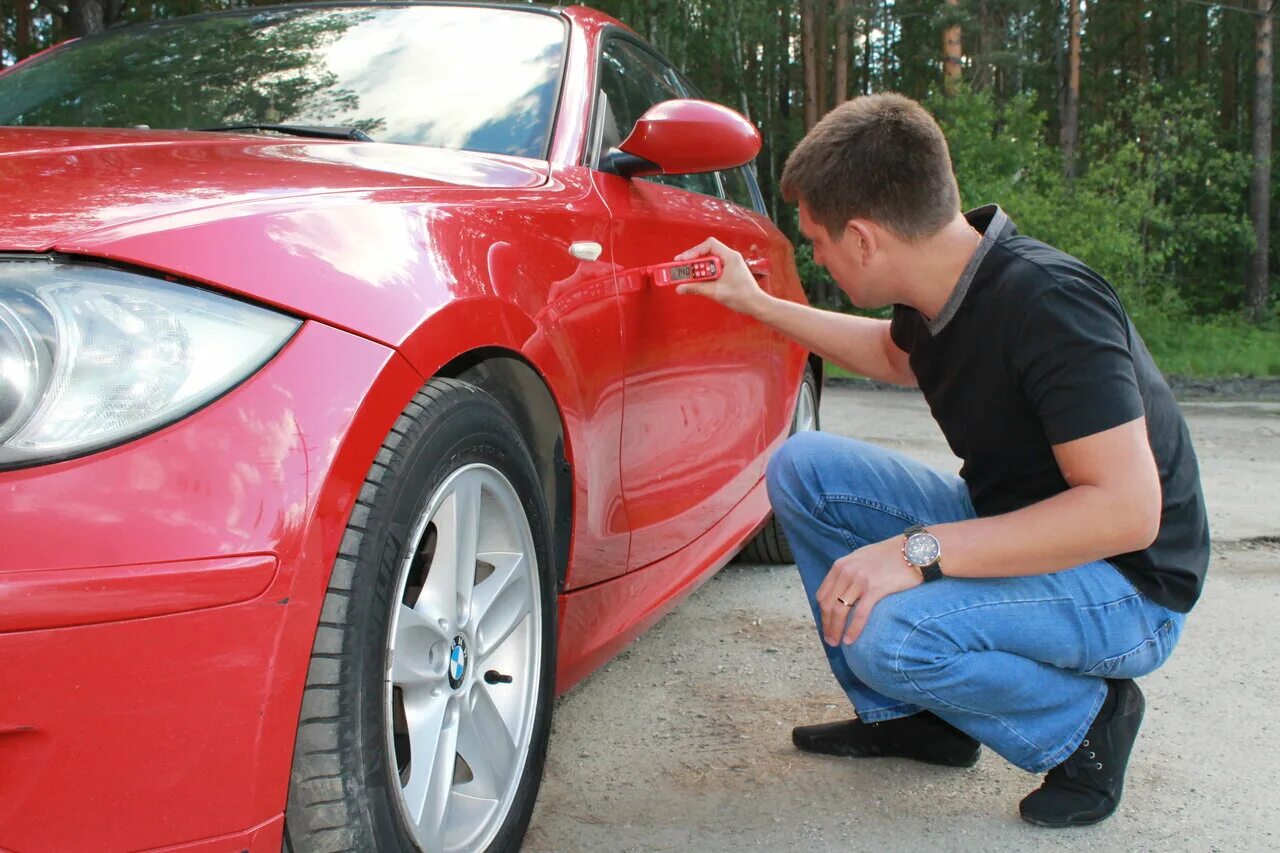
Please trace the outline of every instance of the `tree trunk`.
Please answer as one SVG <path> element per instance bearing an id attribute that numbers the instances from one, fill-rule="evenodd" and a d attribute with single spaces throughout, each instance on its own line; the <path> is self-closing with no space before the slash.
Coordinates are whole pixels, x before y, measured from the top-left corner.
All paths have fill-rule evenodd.
<path id="1" fill-rule="evenodd" d="M 836 38 L 836 49 L 834 83 L 834 104 L 839 105 L 848 99 L 848 83 L 851 12 L 850 5 L 851 0 L 836 0 L 836 14 L 835 18 Z"/>
<path id="2" fill-rule="evenodd" d="M 15 50 L 16 59 L 21 60 L 31 54 L 31 10 L 28 0 L 17 0 L 15 21 L 16 25 Z"/>
<path id="3" fill-rule="evenodd" d="M 96 34 L 120 20 L 123 9 L 123 0 L 69 0 L 67 14 L 63 16 L 67 25 L 68 37 L 81 37 Z"/>
<path id="4" fill-rule="evenodd" d="M 814 0 L 801 0 L 802 48 L 802 59 L 805 91 L 804 100 L 804 126 L 806 132 L 817 123 L 819 113 L 815 34 L 815 19 L 813 6 Z"/>
<path id="5" fill-rule="evenodd" d="M 871 93 L 873 73 L 873 57 L 871 33 L 874 28 L 874 10 L 869 9 L 863 23 L 863 67 L 861 72 L 862 86 L 862 94 L 867 95 Z"/>
<path id="6" fill-rule="evenodd" d="M 789 48 L 791 41 L 791 11 L 789 6 L 780 6 L 779 11 L 779 20 L 780 38 L 778 43 L 780 50 L 780 59 L 777 65 L 781 82 L 778 88 L 778 109 L 780 118 L 784 121 L 790 118 L 791 97 L 792 89 L 791 85 L 793 65 Z"/>
<path id="7" fill-rule="evenodd" d="M 69 37 L 81 37 L 91 35 L 102 31 L 105 27 L 106 22 L 105 18 L 106 12 L 104 0 L 70 0 L 67 17 Z"/>
<path id="8" fill-rule="evenodd" d="M 1076 161 L 1079 136 L 1080 64 L 1081 32 L 1081 5 L 1085 0 L 1068 0 L 1068 27 L 1069 31 L 1068 80 L 1062 125 L 1061 140 L 1064 163 L 1064 175 L 1069 180 L 1076 176 Z"/>
<path id="9" fill-rule="evenodd" d="M 1146 88 L 1149 81 L 1149 65 L 1147 52 L 1149 39 L 1149 27 L 1145 0 L 1136 0 L 1135 8 L 1137 17 L 1136 26 L 1136 40 L 1133 48 L 1137 79 L 1139 86 Z"/>
<path id="10" fill-rule="evenodd" d="M 883 19 L 880 26 L 882 38 L 880 58 L 881 74 L 880 84 L 881 88 L 889 88 L 890 72 L 890 41 L 893 28 L 893 17 L 894 11 L 887 0 L 882 4 Z"/>
<path id="11" fill-rule="evenodd" d="M 815 45 L 814 58 L 816 69 L 818 116 L 819 120 L 830 109 L 828 97 L 828 71 L 831 48 L 830 34 L 827 10 L 831 0 L 814 0 L 815 12 L 814 18 L 815 34 Z"/>
<path id="12" fill-rule="evenodd" d="M 1222 84 L 1223 88 L 1222 101 L 1221 124 L 1223 131 L 1230 131 L 1236 127 L 1238 72 L 1239 61 L 1236 44 L 1230 38 L 1224 37 L 1222 48 L 1225 54 L 1222 71 Z"/>
<path id="13" fill-rule="evenodd" d="M 947 94 L 953 94 L 961 80 L 962 64 L 961 27 L 957 24 L 945 28 L 943 41 L 944 53 L 943 65 L 944 77 L 944 89 Z M 959 0 L 946 0 L 946 5 L 950 7 L 953 11 L 959 8 Z"/>
<path id="14" fill-rule="evenodd" d="M 1203 83 L 1206 77 L 1209 59 L 1210 24 L 1208 7 L 1200 7 L 1197 31 L 1199 38 L 1197 46 L 1196 79 L 1197 83 Z"/>
<path id="15" fill-rule="evenodd" d="M 1253 136 L 1253 170 L 1250 205 L 1256 240 L 1256 246 L 1252 259 L 1246 290 L 1246 304 L 1249 317 L 1255 322 L 1261 322 L 1265 312 L 1269 287 L 1269 238 L 1272 129 L 1273 57 L 1274 14 L 1272 8 L 1273 0 L 1256 0 L 1256 67 Z"/>

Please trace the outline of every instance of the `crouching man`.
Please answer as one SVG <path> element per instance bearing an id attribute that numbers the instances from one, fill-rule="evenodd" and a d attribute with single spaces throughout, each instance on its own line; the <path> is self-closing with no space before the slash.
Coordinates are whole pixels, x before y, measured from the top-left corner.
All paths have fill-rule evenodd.
<path id="1" fill-rule="evenodd" d="M 1045 778 L 1019 805 L 1024 820 L 1051 828 L 1097 823 L 1115 812 L 1145 707 L 1134 679 L 1158 668 L 1172 652 L 1207 571 L 1209 537 L 1197 463 L 1184 418 L 1110 284 L 1079 260 L 1019 233 L 1001 208 L 990 206 L 963 214 L 944 136 L 931 116 L 912 100 L 889 94 L 857 98 L 833 110 L 798 145 L 787 162 L 781 185 L 819 262 L 858 307 L 893 306 L 892 321 L 847 316 L 777 299 L 761 290 L 741 257 L 712 239 L 681 256 L 719 255 L 726 265 L 720 281 L 681 286 L 769 324 L 831 362 L 874 379 L 920 388 L 951 449 L 964 461 L 959 477 L 936 471 L 888 449 L 819 432 L 791 437 L 771 461 L 767 476 L 770 499 L 790 541 L 832 670 L 854 705 L 856 720 L 794 728 L 793 741 L 800 750 L 854 757 L 899 756 L 946 766 L 971 766 L 984 743 L 1015 765 Z"/>

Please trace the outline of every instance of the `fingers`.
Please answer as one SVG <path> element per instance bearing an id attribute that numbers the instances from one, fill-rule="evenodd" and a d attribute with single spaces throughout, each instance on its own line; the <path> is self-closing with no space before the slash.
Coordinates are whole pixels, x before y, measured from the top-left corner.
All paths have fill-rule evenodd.
<path id="1" fill-rule="evenodd" d="M 835 646 L 839 644 L 842 634 L 849 619 L 852 609 L 834 597 L 830 606 L 824 610 L 824 641 L 831 646 Z M 846 594 L 843 600 L 852 602 L 856 600 Z"/>
<path id="2" fill-rule="evenodd" d="M 698 283 L 687 283 L 676 286 L 676 294 L 689 294 L 700 295 L 708 297 L 713 297 L 716 290 L 716 282 L 702 282 Z"/>
<path id="3" fill-rule="evenodd" d="M 862 596 L 861 585 L 856 581 L 851 584 L 846 584 L 842 591 L 837 592 L 838 586 L 830 590 L 823 606 L 823 636 L 828 645 L 834 646 L 838 644 L 844 632 L 851 613 L 851 605 L 856 605 Z"/>
<path id="4" fill-rule="evenodd" d="M 853 611 L 852 616 L 844 632 L 842 642 L 847 645 L 853 644 L 857 639 L 866 625 L 872 610 L 879 601 L 883 598 L 882 594 L 871 592 L 859 598 Z"/>

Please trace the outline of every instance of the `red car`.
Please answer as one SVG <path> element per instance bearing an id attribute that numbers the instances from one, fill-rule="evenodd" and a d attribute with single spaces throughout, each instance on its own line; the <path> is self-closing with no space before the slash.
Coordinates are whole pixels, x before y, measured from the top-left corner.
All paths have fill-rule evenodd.
<path id="1" fill-rule="evenodd" d="M 760 137 L 742 116 L 699 99 L 685 78 L 620 23 L 588 9 L 382 3 L 262 8 L 123 28 L 49 50 L 0 75 L 0 627 L 0 847 L 18 851 L 199 850 L 500 850 L 517 848 L 537 797 L 554 698 L 616 653 L 753 539 L 766 551 L 780 547 L 762 481 L 766 459 L 791 430 L 813 427 L 819 365 L 783 337 L 704 298 L 678 295 L 653 268 L 712 234 L 744 254 L 766 289 L 802 301 L 789 243 L 768 220 L 750 168 Z"/>

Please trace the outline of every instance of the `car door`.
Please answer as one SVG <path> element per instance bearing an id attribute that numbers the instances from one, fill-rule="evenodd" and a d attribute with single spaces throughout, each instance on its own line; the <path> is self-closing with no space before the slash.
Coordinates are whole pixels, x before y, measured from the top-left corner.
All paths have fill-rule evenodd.
<path id="1" fill-rule="evenodd" d="M 619 282 L 625 370 L 621 457 L 623 493 L 632 532 L 628 570 L 641 567 L 669 555 L 705 532 L 737 503 L 763 475 L 763 406 L 770 377 L 764 326 L 704 298 L 678 295 L 673 288 L 656 286 L 647 270 L 713 235 L 748 258 L 767 258 L 768 236 L 749 213 L 726 199 L 718 174 L 629 179 L 598 169 L 594 177 L 611 215 L 610 252 Z M 613 36 L 603 44 L 598 83 L 596 151 L 601 153 L 618 144 L 649 106 L 684 96 L 676 73 L 657 56 L 629 37 Z"/>

